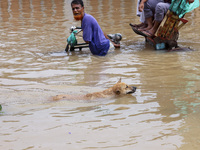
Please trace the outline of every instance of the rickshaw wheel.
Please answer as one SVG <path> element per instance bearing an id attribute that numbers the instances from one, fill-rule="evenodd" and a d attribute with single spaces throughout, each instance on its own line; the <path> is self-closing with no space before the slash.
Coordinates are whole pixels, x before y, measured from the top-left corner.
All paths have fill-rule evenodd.
<path id="1" fill-rule="evenodd" d="M 72 46 L 70 47 L 70 51 L 74 51 L 75 48 Z"/>
<path id="2" fill-rule="evenodd" d="M 170 50 L 175 47 L 176 49 L 178 46 L 178 45 L 177 41 L 179 37 L 179 32 L 178 31 L 174 31 L 172 38 L 169 40 L 168 40 L 166 44 L 167 44 L 167 48 Z"/>

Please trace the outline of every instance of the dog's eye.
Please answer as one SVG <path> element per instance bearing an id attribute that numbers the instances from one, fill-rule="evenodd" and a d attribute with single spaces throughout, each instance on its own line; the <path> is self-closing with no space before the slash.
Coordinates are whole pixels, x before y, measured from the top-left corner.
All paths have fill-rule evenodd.
<path id="1" fill-rule="evenodd" d="M 126 84 L 126 88 L 128 88 L 128 86 Z"/>

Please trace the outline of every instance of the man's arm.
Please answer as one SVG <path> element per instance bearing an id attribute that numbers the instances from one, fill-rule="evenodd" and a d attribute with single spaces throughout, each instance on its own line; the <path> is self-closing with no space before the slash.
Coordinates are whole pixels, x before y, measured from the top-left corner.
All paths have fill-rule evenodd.
<path id="1" fill-rule="evenodd" d="M 110 42 L 112 42 L 112 44 L 113 44 L 115 48 L 119 48 L 120 46 L 120 44 L 117 44 L 113 42 L 111 40 L 107 35 L 107 34 L 104 33 L 104 35 L 108 40 L 109 38 Z"/>
<path id="2" fill-rule="evenodd" d="M 148 1 L 149 0 L 141 0 L 138 10 L 141 12 L 144 10 L 144 3 Z"/>

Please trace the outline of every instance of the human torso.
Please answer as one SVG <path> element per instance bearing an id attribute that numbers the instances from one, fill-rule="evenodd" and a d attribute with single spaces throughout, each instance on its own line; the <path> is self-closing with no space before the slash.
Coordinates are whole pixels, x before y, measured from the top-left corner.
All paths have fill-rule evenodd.
<path id="1" fill-rule="evenodd" d="M 83 18 L 81 28 L 82 26 L 83 32 L 83 37 L 84 41 L 88 41 L 89 43 L 89 47 L 91 51 L 94 55 L 98 55 L 102 56 L 106 55 L 109 48 L 109 40 L 105 38 L 104 34 L 95 18 L 94 17 L 90 15 L 85 13 L 85 14 Z"/>

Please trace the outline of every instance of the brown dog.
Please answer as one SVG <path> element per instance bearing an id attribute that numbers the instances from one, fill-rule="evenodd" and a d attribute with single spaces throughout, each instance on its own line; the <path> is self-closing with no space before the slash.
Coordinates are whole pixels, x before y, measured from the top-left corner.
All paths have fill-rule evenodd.
<path id="1" fill-rule="evenodd" d="M 53 100 L 59 100 L 63 99 L 74 100 L 91 100 L 101 98 L 106 98 L 114 96 L 130 94 L 135 92 L 136 91 L 136 87 L 132 86 L 130 86 L 122 82 L 121 83 L 121 78 L 114 86 L 101 92 L 90 93 L 85 95 L 57 95 L 53 97 Z"/>

